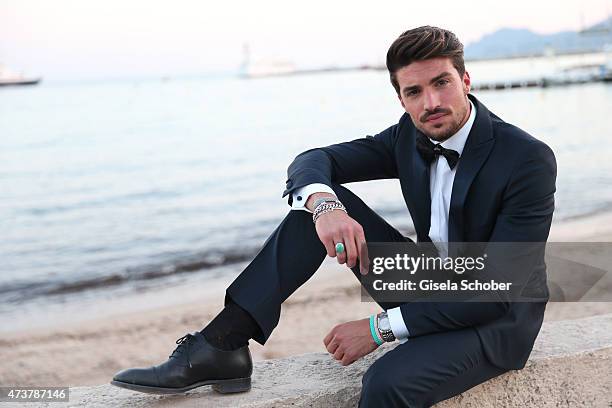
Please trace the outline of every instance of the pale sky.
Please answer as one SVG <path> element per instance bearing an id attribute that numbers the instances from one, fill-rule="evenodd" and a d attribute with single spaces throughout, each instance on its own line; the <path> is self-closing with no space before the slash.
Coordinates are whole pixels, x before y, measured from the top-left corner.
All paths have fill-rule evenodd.
<path id="1" fill-rule="evenodd" d="M 527 28 L 540 33 L 580 29 L 600 21 L 612 13 L 612 0 L 517 0 L 501 1 L 489 0 L 459 1 L 455 0 L 403 1 L 284 1 L 268 0 L 242 1 L 176 0 L 172 1 L 140 0 L 0 0 L 0 62 L 13 69 L 43 75 L 46 80 L 177 75 L 236 70 L 242 59 L 243 43 L 249 42 L 254 59 L 286 59 L 301 67 L 381 63 L 391 42 L 404 30 L 426 24 L 439 26 L 454 31 L 465 45 L 501 27 Z"/>

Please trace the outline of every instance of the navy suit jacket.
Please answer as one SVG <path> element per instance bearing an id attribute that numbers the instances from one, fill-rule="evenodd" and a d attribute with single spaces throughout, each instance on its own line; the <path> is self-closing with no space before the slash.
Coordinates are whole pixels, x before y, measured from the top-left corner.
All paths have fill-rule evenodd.
<path id="1" fill-rule="evenodd" d="M 449 242 L 543 242 L 547 240 L 553 215 L 556 174 L 556 162 L 552 150 L 545 144 L 513 125 L 506 123 L 490 111 L 472 95 L 468 95 L 476 107 L 477 114 L 459 162 L 453 185 L 449 213 Z M 297 188 L 313 183 L 322 183 L 328 185 L 379 179 L 399 179 L 404 199 L 413 221 L 418 241 L 429 241 L 430 209 L 429 165 L 422 159 L 415 146 L 415 140 L 418 133 L 408 114 L 404 114 L 396 124 L 376 135 L 306 151 L 297 156 L 288 169 L 288 178 L 283 196 L 290 195 Z M 548 295 L 547 289 L 539 302 L 493 302 L 489 303 L 467 302 L 409 302 L 401 305 L 402 315 L 412 337 L 471 327 L 476 329 L 488 358 L 494 364 L 507 369 L 519 369 L 525 365 L 541 326 Z M 545 267 L 543 253 L 536 266 L 536 278 L 545 283 Z"/>

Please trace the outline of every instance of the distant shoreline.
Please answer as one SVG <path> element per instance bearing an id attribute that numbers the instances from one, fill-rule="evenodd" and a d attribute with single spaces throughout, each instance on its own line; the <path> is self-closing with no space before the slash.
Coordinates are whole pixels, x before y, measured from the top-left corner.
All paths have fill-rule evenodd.
<path id="1" fill-rule="evenodd" d="M 195 275 L 202 279 L 210 270 L 213 277 L 220 268 L 233 268 L 245 262 L 249 262 L 260 250 L 260 246 L 247 246 L 238 254 L 234 251 L 224 252 L 219 249 L 210 249 L 188 259 L 178 260 L 172 265 L 144 265 L 129 271 L 119 271 L 112 275 L 60 282 L 50 282 L 17 284 L 13 287 L 2 288 L 2 293 L 12 306 L 12 299 L 18 299 L 17 305 L 34 300 L 42 302 L 55 300 L 51 297 L 71 296 L 89 292 L 112 291 L 131 285 L 139 286 L 140 282 L 154 286 L 160 285 L 169 278 L 190 279 Z M 585 214 L 577 215 L 554 221 L 552 237 L 555 229 L 574 231 L 573 227 L 568 228 L 563 225 L 579 225 L 584 222 L 592 223 L 594 228 L 600 223 L 589 221 L 601 217 L 607 218 L 607 214 L 612 214 L 612 209 L 604 208 Z M 411 225 L 395 225 L 399 230 L 407 236 L 411 236 L 413 229 Z M 386 216 L 383 210 L 382 217 Z"/>

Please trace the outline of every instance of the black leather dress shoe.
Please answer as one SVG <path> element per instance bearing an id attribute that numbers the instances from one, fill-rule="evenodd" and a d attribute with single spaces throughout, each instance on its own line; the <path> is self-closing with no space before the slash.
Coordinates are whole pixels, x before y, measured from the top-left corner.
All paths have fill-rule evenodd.
<path id="1" fill-rule="evenodd" d="M 158 394 L 171 394 L 182 393 L 204 385 L 212 385 L 213 390 L 222 393 L 232 393 L 249 391 L 251 386 L 252 360 L 248 345 L 233 351 L 226 351 L 215 348 L 207 342 L 201 333 L 197 332 L 192 334 L 188 334 L 177 340 L 178 347 L 172 352 L 167 361 L 159 365 L 146 368 L 134 368 L 124 370 L 116 374 L 111 382 L 112 385 L 136 391 Z"/>

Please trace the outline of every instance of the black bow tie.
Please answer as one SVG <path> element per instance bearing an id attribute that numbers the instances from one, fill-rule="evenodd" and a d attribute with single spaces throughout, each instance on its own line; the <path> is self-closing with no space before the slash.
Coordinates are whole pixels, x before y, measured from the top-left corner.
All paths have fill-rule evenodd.
<path id="1" fill-rule="evenodd" d="M 439 144 L 434 144 L 430 139 L 423 135 L 419 134 L 417 137 L 416 144 L 417 149 L 420 154 L 425 161 L 430 164 L 437 156 L 441 155 L 445 157 L 451 170 L 455 167 L 458 161 L 460 156 L 457 151 L 445 148 Z"/>

